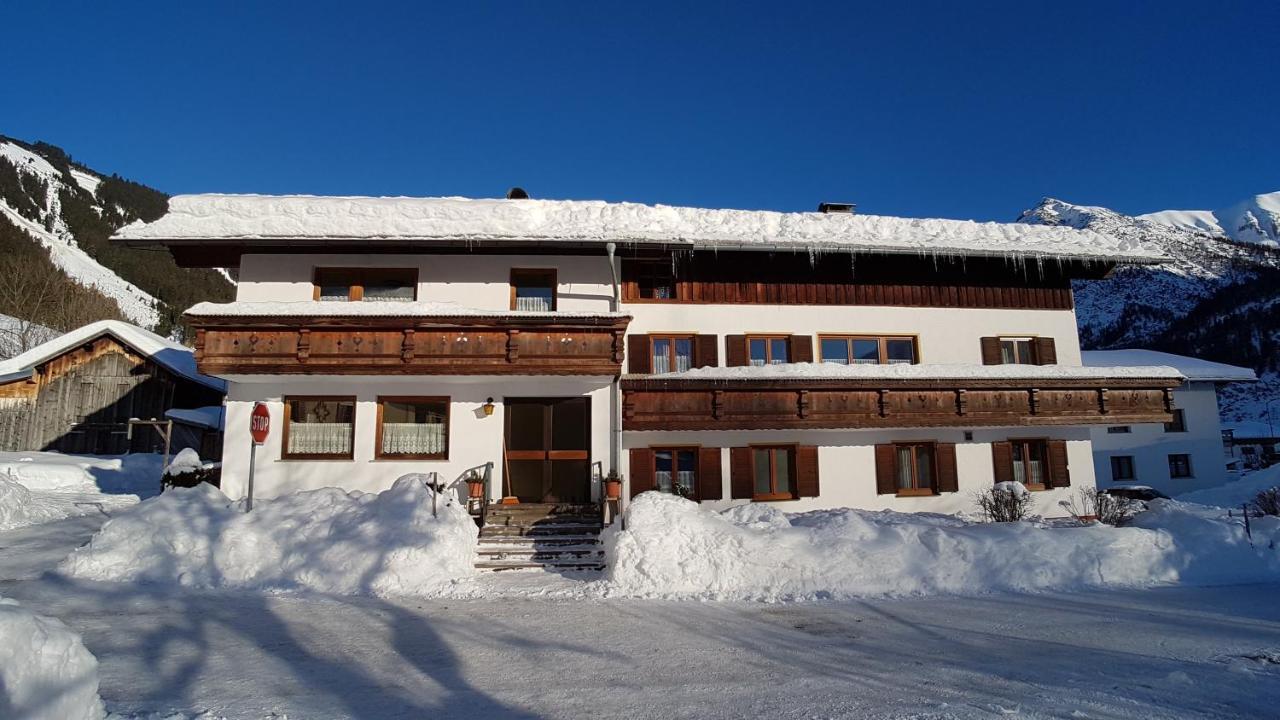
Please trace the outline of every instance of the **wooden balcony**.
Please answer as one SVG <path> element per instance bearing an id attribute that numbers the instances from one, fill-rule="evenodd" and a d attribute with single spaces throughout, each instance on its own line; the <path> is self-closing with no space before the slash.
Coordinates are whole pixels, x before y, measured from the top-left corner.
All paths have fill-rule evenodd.
<path id="1" fill-rule="evenodd" d="M 1173 389 L 1181 383 L 1175 379 L 1084 379 L 1024 380 L 984 379 L 911 381 L 810 379 L 806 380 L 667 380 L 650 376 L 622 379 L 624 430 L 680 430 L 833 429 L 1008 426 L 1115 425 L 1172 421 Z"/>
<path id="2" fill-rule="evenodd" d="M 195 356 L 199 372 L 217 376 L 241 374 L 298 375 L 579 375 L 610 376 L 620 374 L 624 350 L 624 333 L 630 318 L 611 316 L 573 316 L 562 318 L 505 316 L 489 317 L 221 317 L 204 315 L 190 318 L 196 334 Z"/>

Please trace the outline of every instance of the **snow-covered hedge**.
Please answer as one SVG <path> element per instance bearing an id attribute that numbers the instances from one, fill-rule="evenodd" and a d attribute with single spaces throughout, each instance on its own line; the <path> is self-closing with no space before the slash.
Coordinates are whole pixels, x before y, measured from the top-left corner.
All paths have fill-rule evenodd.
<path id="1" fill-rule="evenodd" d="M 1280 560 L 1259 536 L 1280 536 L 1278 523 L 1254 523 L 1256 551 L 1250 547 L 1239 522 L 1226 519 L 1222 513 L 1174 502 L 1156 503 L 1157 509 L 1145 516 L 1143 527 L 1114 528 L 1109 526 L 1051 527 L 1035 523 L 970 523 L 951 516 L 840 509 L 788 515 L 771 506 L 747 504 L 719 513 L 670 494 L 646 493 L 637 497 L 626 511 L 625 530 L 609 538 L 608 591 L 611 595 L 724 599 L 765 599 L 884 596 L 943 593 L 976 594 L 988 592 L 1137 586 L 1181 582 L 1241 582 L 1280 578 Z"/>
<path id="2" fill-rule="evenodd" d="M 8 599 L 0 598 L 0 715 L 15 720 L 98 720 L 106 714 L 98 692 L 99 683 L 96 659 L 85 647 L 79 637 L 58 620 L 37 615 Z"/>
<path id="3" fill-rule="evenodd" d="M 464 507 L 442 494 L 437 505 L 438 519 L 432 516 L 431 492 L 418 476 L 405 476 L 383 493 L 349 493 L 330 487 L 255 502 L 251 514 L 210 485 L 174 489 L 114 516 L 88 544 L 71 554 L 58 568 L 64 574 L 97 580 L 143 582 L 212 588 L 306 589 L 343 594 L 429 594 L 473 573 L 478 528 Z"/>

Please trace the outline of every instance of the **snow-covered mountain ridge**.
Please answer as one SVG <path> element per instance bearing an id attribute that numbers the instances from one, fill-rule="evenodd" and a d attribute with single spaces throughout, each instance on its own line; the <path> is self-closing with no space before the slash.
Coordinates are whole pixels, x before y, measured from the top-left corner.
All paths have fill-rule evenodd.
<path id="1" fill-rule="evenodd" d="M 1202 210 L 1167 210 L 1136 216 L 1140 219 L 1193 231 L 1202 232 L 1243 242 L 1256 243 L 1271 246 L 1280 246 L 1280 191 L 1258 195 L 1226 208 L 1214 211 Z"/>

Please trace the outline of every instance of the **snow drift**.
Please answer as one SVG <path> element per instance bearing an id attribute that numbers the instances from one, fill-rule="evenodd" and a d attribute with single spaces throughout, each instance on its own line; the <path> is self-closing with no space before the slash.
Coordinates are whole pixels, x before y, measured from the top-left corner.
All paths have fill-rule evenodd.
<path id="1" fill-rule="evenodd" d="M 163 462 L 161 454 L 139 453 L 116 456 L 71 455 L 52 452 L 34 452 L 0 452 L 0 473 L 7 474 L 31 490 L 63 492 L 97 492 L 146 496 L 156 493 L 159 489 L 159 477 Z"/>
<path id="2" fill-rule="evenodd" d="M 0 598 L 0 715 L 15 720 L 96 720 L 104 717 L 105 711 L 98 693 L 99 679 L 96 659 L 85 647 L 79 637 L 58 620 L 37 615 L 8 599 Z"/>
<path id="3" fill-rule="evenodd" d="M 64 518 L 68 514 L 61 508 L 49 503 L 7 474 L 0 472 L 0 531 L 4 531 Z"/>
<path id="4" fill-rule="evenodd" d="M 1280 465 L 1247 474 L 1237 480 L 1221 485 L 1178 495 L 1176 499 L 1183 502 L 1237 509 L 1243 504 L 1250 504 L 1259 492 L 1275 487 L 1280 487 Z"/>
<path id="5" fill-rule="evenodd" d="M 281 590 L 306 589 L 341 594 L 431 594 L 456 580 L 473 574 L 478 527 L 463 507 L 443 494 L 438 500 L 438 517 L 432 517 L 432 493 L 419 476 L 408 474 L 382 493 L 344 492 L 333 487 L 257 501 L 251 514 L 210 485 L 174 489 L 123 512 L 106 523 L 87 545 L 73 552 L 59 567 L 60 573 L 97 580 L 176 584 L 189 587 Z"/>
<path id="6" fill-rule="evenodd" d="M 672 495 L 647 492 L 636 498 L 626 512 L 626 529 L 609 538 L 608 594 L 647 597 L 771 600 L 1082 589 L 1096 587 L 1137 587 L 1168 583 L 1250 582 L 1280 577 L 1276 549 L 1251 549 L 1240 525 L 1216 511 L 1174 502 L 1158 503 L 1141 527 L 1115 528 L 1103 525 L 1052 527 L 1030 522 L 992 524 L 972 523 L 951 516 L 839 509 L 788 515 L 770 506 L 744 505 L 719 513 Z M 1254 535 L 1278 533 L 1274 522 L 1268 530 L 1255 522 Z"/>

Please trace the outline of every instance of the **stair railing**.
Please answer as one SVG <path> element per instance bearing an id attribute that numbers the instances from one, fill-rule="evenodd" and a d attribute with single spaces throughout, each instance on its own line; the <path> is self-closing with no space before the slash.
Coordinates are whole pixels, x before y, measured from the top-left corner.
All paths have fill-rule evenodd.
<path id="1" fill-rule="evenodd" d="M 486 463 L 463 470 L 447 488 L 455 488 L 461 483 L 465 483 L 471 478 L 479 475 L 482 481 L 482 496 L 477 499 L 467 496 L 468 508 L 473 515 L 477 515 L 481 526 L 487 522 L 487 515 L 490 502 L 494 462 L 486 462 Z M 473 508 L 472 503 L 478 504 L 478 508 Z"/>

